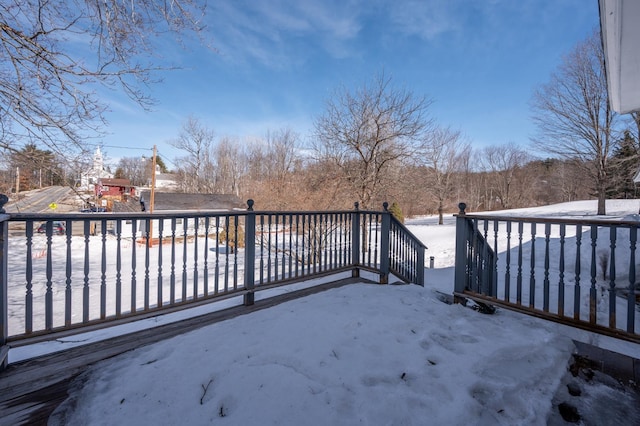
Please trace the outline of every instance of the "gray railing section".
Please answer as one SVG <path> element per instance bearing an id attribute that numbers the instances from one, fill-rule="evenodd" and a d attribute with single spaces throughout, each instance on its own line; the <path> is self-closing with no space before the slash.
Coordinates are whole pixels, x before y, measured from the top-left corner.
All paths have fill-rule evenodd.
<path id="1" fill-rule="evenodd" d="M 634 341 L 640 341 L 640 286 L 637 282 L 636 269 L 638 222 L 633 221 L 591 220 L 556 218 L 509 217 L 477 214 L 467 215 L 464 210 L 466 206 L 462 203 L 457 217 L 456 242 L 455 291 L 458 296 L 468 296 L 476 300 L 492 303 L 596 332 Z"/>
<path id="2" fill-rule="evenodd" d="M 456 289 L 463 288 L 485 295 L 495 295 L 497 282 L 495 273 L 496 261 L 495 252 L 487 241 L 488 235 L 488 222 L 484 220 L 482 230 L 479 226 L 479 220 L 471 217 L 468 221 L 457 221 L 456 237 L 456 273 L 455 277 Z M 461 213 L 467 205 L 462 204 Z"/>
<path id="3" fill-rule="evenodd" d="M 8 198 L 5 194 L 0 194 L 0 316 L 0 370 L 4 369 L 7 364 L 8 346 L 6 346 L 8 333 L 8 273 L 7 269 L 8 265 L 8 225 L 9 215 L 5 214 L 4 205 L 8 202 Z"/>
<path id="4" fill-rule="evenodd" d="M 407 282 L 415 283 L 424 287 L 424 274 L 425 254 L 426 246 L 397 220 L 393 216 L 389 215 L 382 218 L 390 221 L 389 227 L 390 231 L 387 235 L 389 236 L 389 263 L 390 272 Z"/>
<path id="5" fill-rule="evenodd" d="M 425 251 L 427 247 L 400 222 L 391 215 L 388 210 L 388 203 L 384 202 L 383 206 L 384 212 L 362 212 L 354 215 L 354 222 L 351 227 L 353 234 L 353 241 L 359 241 L 361 244 L 353 244 L 353 259 L 358 259 L 357 264 L 359 268 L 377 272 L 380 274 L 380 282 L 387 285 L 390 273 L 406 282 L 413 283 L 424 286 Z M 358 211 L 358 202 L 355 207 Z"/>
<path id="6" fill-rule="evenodd" d="M 224 296 L 243 295 L 245 304 L 252 304 L 256 290 L 305 278 L 347 270 L 357 277 L 361 269 L 379 273 L 381 283 L 386 283 L 390 272 L 408 282 L 424 285 L 424 246 L 400 224 L 393 220 L 389 212 L 352 211 L 308 212 L 256 212 L 250 199 L 248 211 L 218 212 L 26 214 L 4 214 L 0 202 L 0 271 L 1 347 L 8 342 L 58 332 L 157 314 L 161 311 L 179 309 Z"/>
<path id="7" fill-rule="evenodd" d="M 352 257 L 352 232 L 354 212 L 320 212 L 302 213 L 263 212 L 255 214 L 255 257 L 256 285 L 267 285 L 293 279 L 346 269 L 354 265 Z"/>

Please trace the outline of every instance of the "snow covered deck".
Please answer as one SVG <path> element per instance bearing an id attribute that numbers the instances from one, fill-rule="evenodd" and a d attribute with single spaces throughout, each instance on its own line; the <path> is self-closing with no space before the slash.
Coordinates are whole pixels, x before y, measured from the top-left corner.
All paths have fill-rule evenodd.
<path id="1" fill-rule="evenodd" d="M 174 337 L 205 326 L 271 307 L 281 303 L 330 289 L 352 284 L 367 282 L 367 280 L 350 278 L 322 284 L 315 283 L 310 286 L 258 299 L 253 305 L 228 307 L 223 304 L 218 303 L 219 311 L 214 305 L 211 312 L 184 319 L 158 326 L 124 334 L 115 334 L 111 337 L 76 346 L 63 340 L 50 342 L 46 345 L 48 349 L 44 355 L 13 363 L 5 370 L 0 372 L 0 425 L 31 425 L 46 424 L 51 414 L 69 395 L 69 387 L 72 381 L 85 371 L 87 367 L 97 362 L 147 345 Z M 24 352 L 38 351 L 38 348 L 22 348 Z M 75 339 L 88 340 L 93 338 L 87 335 Z M 49 351 L 58 346 L 58 350 Z"/>

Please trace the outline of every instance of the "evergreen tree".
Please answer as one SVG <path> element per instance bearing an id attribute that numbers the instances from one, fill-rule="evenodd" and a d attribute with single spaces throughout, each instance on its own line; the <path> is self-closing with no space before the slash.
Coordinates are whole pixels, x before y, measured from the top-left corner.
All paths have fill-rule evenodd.
<path id="1" fill-rule="evenodd" d="M 157 155 L 159 156 L 156 156 L 156 165 L 158 169 L 161 173 L 168 173 L 168 169 L 161 156 Z"/>
<path id="2" fill-rule="evenodd" d="M 610 169 L 611 183 L 607 193 L 607 198 L 621 198 L 626 199 L 635 197 L 635 186 L 633 179 L 639 169 L 639 158 L 640 148 L 637 141 L 633 137 L 630 131 L 626 130 L 622 139 L 619 143 L 614 151 L 610 160 Z"/>
<path id="3" fill-rule="evenodd" d="M 401 209 L 397 202 L 394 201 L 388 209 L 388 210 L 392 215 L 395 219 L 396 218 L 399 222 L 404 223 L 404 217 Z"/>
<path id="4" fill-rule="evenodd" d="M 11 170 L 19 170 L 20 181 L 19 186 L 20 190 L 27 190 L 54 185 L 65 185 L 65 173 L 56 158 L 52 151 L 39 149 L 35 144 L 28 144 L 21 149 L 9 153 L 9 159 Z"/>

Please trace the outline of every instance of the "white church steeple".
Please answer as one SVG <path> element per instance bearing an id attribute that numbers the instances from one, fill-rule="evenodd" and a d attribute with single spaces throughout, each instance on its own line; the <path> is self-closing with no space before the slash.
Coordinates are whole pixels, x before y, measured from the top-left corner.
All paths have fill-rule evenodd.
<path id="1" fill-rule="evenodd" d="M 85 190 L 93 191 L 95 184 L 97 184 L 100 179 L 105 178 L 113 178 L 113 174 L 105 170 L 104 163 L 104 158 L 102 153 L 100 147 L 97 147 L 93 157 L 93 163 L 91 169 L 86 171 L 81 174 L 80 189 Z"/>
<path id="2" fill-rule="evenodd" d="M 94 155 L 93 164 L 93 170 L 96 171 L 100 171 L 104 170 L 104 166 L 103 157 L 99 146 L 98 146 Z"/>

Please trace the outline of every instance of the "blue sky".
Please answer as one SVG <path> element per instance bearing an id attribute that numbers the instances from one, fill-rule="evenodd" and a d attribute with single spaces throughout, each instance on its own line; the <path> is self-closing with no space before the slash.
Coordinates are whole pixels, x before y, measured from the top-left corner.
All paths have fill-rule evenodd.
<path id="1" fill-rule="evenodd" d="M 117 93 L 109 93 L 108 136 L 103 139 L 107 157 L 135 156 L 150 152 L 154 144 L 169 163 L 181 154 L 167 142 L 178 135 L 189 114 L 197 117 L 219 137 L 232 136 L 240 141 L 286 127 L 299 133 L 303 142 L 311 136 L 314 119 L 324 111 L 325 101 L 340 87 L 353 88 L 361 86 L 381 72 L 392 78 L 393 85 L 434 100 L 429 110 L 439 124 L 460 130 L 474 147 L 512 142 L 526 146 L 535 131 L 530 119 L 530 102 L 533 91 L 547 81 L 565 54 L 599 26 L 598 0 L 343 0 L 339 1 L 289 0 L 256 1 L 248 0 L 210 0 L 206 23 L 215 51 L 191 42 L 184 50 L 168 42 L 158 51 L 166 61 L 183 68 L 160 74 L 165 82 L 151 87 L 150 94 L 158 101 L 152 111 L 147 112 Z M 123 150 L 118 147 L 137 147 L 141 149 Z"/>

